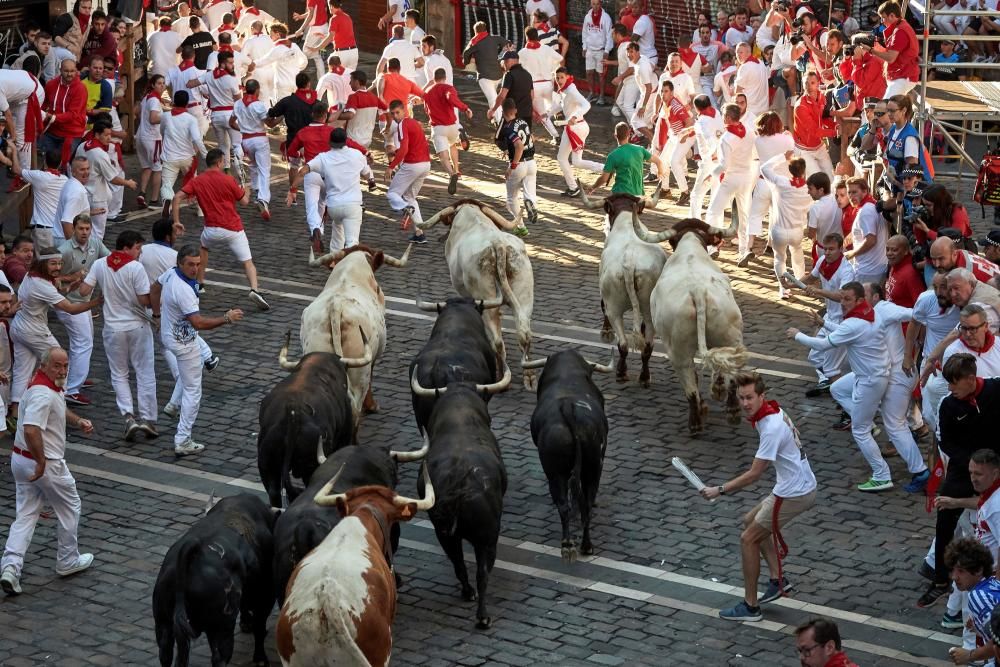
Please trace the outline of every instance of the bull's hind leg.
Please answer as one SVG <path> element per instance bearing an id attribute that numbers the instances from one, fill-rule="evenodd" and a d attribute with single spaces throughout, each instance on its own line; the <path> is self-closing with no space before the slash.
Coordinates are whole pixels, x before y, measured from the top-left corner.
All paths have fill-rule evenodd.
<path id="1" fill-rule="evenodd" d="M 362 409 L 365 414 L 371 414 L 379 412 L 379 407 L 373 396 L 373 384 L 375 365 L 374 361 L 373 361 L 370 368 L 369 379 L 367 391 L 363 401 Z"/>
<path id="2" fill-rule="evenodd" d="M 211 632 L 205 632 L 211 653 L 211 661 L 212 667 L 226 667 L 231 660 L 234 649 L 234 636 L 232 630 L 228 632 L 216 629 Z"/>
<path id="3" fill-rule="evenodd" d="M 734 425 L 740 423 L 740 407 L 737 395 L 737 386 L 735 380 L 730 380 L 728 389 L 726 405 L 727 417 L 727 422 Z"/>
<path id="4" fill-rule="evenodd" d="M 174 649 L 174 638 L 172 617 L 162 622 L 158 620 L 156 625 L 155 632 L 159 653 L 159 658 L 161 667 L 170 667 L 173 661 Z"/>
<path id="5" fill-rule="evenodd" d="M 487 591 L 489 575 L 493 568 L 496 556 L 496 543 L 495 538 L 492 545 L 482 546 L 478 544 L 474 546 L 477 565 L 477 586 L 478 596 L 477 621 L 476 628 L 481 629 L 488 629 L 492 624 L 492 620 L 487 611 Z"/>
<path id="6" fill-rule="evenodd" d="M 698 376 L 692 362 L 680 363 L 675 362 L 675 371 L 689 404 L 689 416 L 688 427 L 691 434 L 700 433 L 704 428 L 704 423 L 707 416 L 707 404 L 700 397 L 698 385 Z"/>
<path id="7" fill-rule="evenodd" d="M 450 535 L 447 535 L 436 529 L 435 531 L 439 542 L 452 564 L 457 578 L 460 584 L 462 598 L 468 601 L 476 600 L 476 592 L 469 583 L 468 574 L 463 554 L 461 538 Z"/>
<path id="8" fill-rule="evenodd" d="M 610 342 L 613 338 L 613 330 L 607 314 L 606 305 L 603 299 L 601 301 L 601 308 L 603 319 L 600 335 L 603 342 Z"/>
<path id="9" fill-rule="evenodd" d="M 554 478 L 549 480 L 549 488 L 551 497 L 556 507 L 560 517 L 562 528 L 561 555 L 564 560 L 571 562 L 575 560 L 577 551 L 577 545 L 571 533 L 571 500 L 567 478 Z"/>
<path id="10" fill-rule="evenodd" d="M 653 344 L 648 339 L 643 348 L 641 359 L 642 366 L 639 379 L 640 385 L 645 388 L 649 387 L 651 383 L 651 378 L 649 364 L 653 351 Z"/>

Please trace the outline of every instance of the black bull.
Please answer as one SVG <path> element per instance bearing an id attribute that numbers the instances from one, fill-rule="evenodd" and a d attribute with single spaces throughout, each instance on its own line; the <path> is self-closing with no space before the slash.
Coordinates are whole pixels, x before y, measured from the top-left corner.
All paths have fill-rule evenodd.
<path id="1" fill-rule="evenodd" d="M 337 354 L 324 352 L 313 352 L 303 356 L 289 376 L 277 384 L 262 401 L 259 413 L 258 470 L 272 507 L 282 508 L 281 492 L 283 487 L 291 503 L 300 493 L 291 480 L 292 475 L 307 484 L 320 462 L 316 453 L 320 451 L 327 455 L 354 442 L 353 420 L 348 390 L 347 370 Z"/>
<path id="2" fill-rule="evenodd" d="M 152 595 L 155 629 L 161 666 L 168 667 L 173 660 L 176 642 L 178 667 L 187 667 L 191 641 L 204 632 L 210 645 L 213 667 L 220 667 L 230 662 L 234 646 L 234 630 L 238 614 L 243 627 L 252 629 L 255 641 L 253 661 L 255 666 L 269 665 L 264 649 L 266 623 L 274 602 L 274 589 L 271 580 L 271 565 L 273 554 L 272 530 L 274 526 L 274 514 L 263 501 L 247 493 L 223 499 L 181 537 L 168 551 L 163 561 Z"/>

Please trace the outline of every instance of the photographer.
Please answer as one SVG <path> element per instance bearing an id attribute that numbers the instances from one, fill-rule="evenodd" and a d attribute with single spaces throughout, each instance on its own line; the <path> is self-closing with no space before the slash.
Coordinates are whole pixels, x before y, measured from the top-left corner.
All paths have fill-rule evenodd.
<path id="1" fill-rule="evenodd" d="M 928 216 L 927 220 L 919 219 L 914 224 L 914 232 L 918 239 L 923 236 L 930 241 L 936 240 L 939 229 L 951 227 L 959 231 L 964 239 L 971 239 L 972 233 L 968 212 L 963 205 L 954 201 L 952 195 L 943 185 L 936 183 L 928 186 L 922 191 L 921 200 Z"/>
<path id="2" fill-rule="evenodd" d="M 775 46 L 785 34 L 786 28 L 790 29 L 792 25 L 788 3 L 783 0 L 774 0 L 770 5 L 762 24 L 755 37 L 757 46 L 762 52 L 768 46 Z"/>
<path id="3" fill-rule="evenodd" d="M 907 94 L 916 85 L 920 78 L 919 51 L 919 43 L 912 27 L 902 19 L 902 10 L 897 2 L 887 1 L 879 5 L 878 14 L 885 28 L 881 32 L 885 43 L 872 47 L 861 47 L 886 64 L 885 76 L 887 83 L 886 97 Z"/>
<path id="4" fill-rule="evenodd" d="M 874 38 L 871 34 L 860 33 L 853 36 L 849 48 L 850 70 L 849 80 L 854 81 L 857 92 L 858 99 L 871 98 L 884 99 L 887 85 L 882 62 L 870 53 L 868 47 L 874 45 Z"/>
<path id="5" fill-rule="evenodd" d="M 805 76 L 804 82 L 805 92 L 795 104 L 793 131 L 797 155 L 805 159 L 807 166 L 806 173 L 810 175 L 821 170 L 832 178 L 833 174 L 833 167 L 826 141 L 830 137 L 837 136 L 836 123 L 831 118 L 824 118 L 825 96 L 820 92 L 819 76 L 810 70 Z"/>

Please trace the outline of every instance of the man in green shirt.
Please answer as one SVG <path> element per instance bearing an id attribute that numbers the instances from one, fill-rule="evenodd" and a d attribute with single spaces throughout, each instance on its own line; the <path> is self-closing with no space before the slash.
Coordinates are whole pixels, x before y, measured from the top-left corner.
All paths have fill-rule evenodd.
<path id="1" fill-rule="evenodd" d="M 629 125 L 620 121 L 615 128 L 615 134 L 618 145 L 606 158 L 602 174 L 593 187 L 588 191 L 588 195 L 593 196 L 594 192 L 609 182 L 612 174 L 615 174 L 615 182 L 611 189 L 612 193 L 626 193 L 640 198 L 645 196 L 643 178 L 645 162 L 651 162 L 657 166 L 659 174 L 669 173 L 669 165 L 665 166 L 658 157 L 640 146 L 628 143 L 631 131 Z"/>

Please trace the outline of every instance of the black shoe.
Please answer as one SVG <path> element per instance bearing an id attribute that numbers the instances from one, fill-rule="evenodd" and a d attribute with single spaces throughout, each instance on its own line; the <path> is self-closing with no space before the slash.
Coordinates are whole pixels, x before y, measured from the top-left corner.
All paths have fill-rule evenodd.
<path id="1" fill-rule="evenodd" d="M 676 206 L 686 206 L 690 205 L 690 192 L 686 191 L 681 193 L 675 203 Z"/>
<path id="2" fill-rule="evenodd" d="M 469 138 L 466 131 L 464 127 L 460 127 L 459 132 L 460 141 L 461 147 L 463 151 L 468 151 L 470 147 L 470 143 Z"/>
<path id="3" fill-rule="evenodd" d="M 951 592 L 952 587 L 950 583 L 939 584 L 937 583 L 932 583 L 921 597 L 917 600 L 917 608 L 923 608 L 931 606 L 941 598 L 947 595 Z"/>
<path id="4" fill-rule="evenodd" d="M 918 574 L 929 581 L 933 582 L 935 577 L 935 568 L 930 565 L 925 561 L 922 561 L 920 566 L 917 571 Z"/>
<path id="5" fill-rule="evenodd" d="M 849 414 L 845 412 L 842 412 L 840 419 L 831 426 L 834 430 L 843 431 L 847 431 L 851 429 L 852 420 Z"/>
<path id="6" fill-rule="evenodd" d="M 643 179 L 645 183 L 657 183 L 659 180 L 659 176 L 652 173 L 648 172 Z"/>
<path id="7" fill-rule="evenodd" d="M 409 237 L 408 242 L 418 244 L 424 244 L 427 242 L 426 235 L 418 235 L 414 234 Z"/>
<path id="8" fill-rule="evenodd" d="M 738 260 L 737 265 L 740 268 L 746 268 L 749 264 L 751 260 L 755 257 L 751 251 L 745 254 Z"/>
<path id="9" fill-rule="evenodd" d="M 527 215 L 528 222 L 533 224 L 537 223 L 538 218 L 538 214 L 537 209 L 534 203 L 529 200 L 525 199 L 525 207 Z"/>
<path id="10" fill-rule="evenodd" d="M 206 360 L 203 364 L 205 369 L 210 372 L 214 370 L 218 366 L 221 361 L 220 357 L 214 354 L 210 359 Z"/>
<path id="11" fill-rule="evenodd" d="M 829 394 L 831 383 L 829 380 L 824 380 L 819 382 L 813 387 L 809 389 L 805 392 L 806 397 L 813 398 L 818 397 L 825 394 Z"/>
<path id="12" fill-rule="evenodd" d="M 458 174 L 454 174 L 450 176 L 448 185 L 447 190 L 450 195 L 455 195 L 457 190 Z"/>
<path id="13" fill-rule="evenodd" d="M 774 251 L 772 247 L 768 244 L 765 248 L 762 254 L 772 256 L 773 258 L 774 252 Z"/>
<path id="14" fill-rule="evenodd" d="M 578 185 L 577 187 L 573 188 L 568 188 L 561 193 L 561 196 L 572 198 L 579 196 L 581 191 Z"/>

